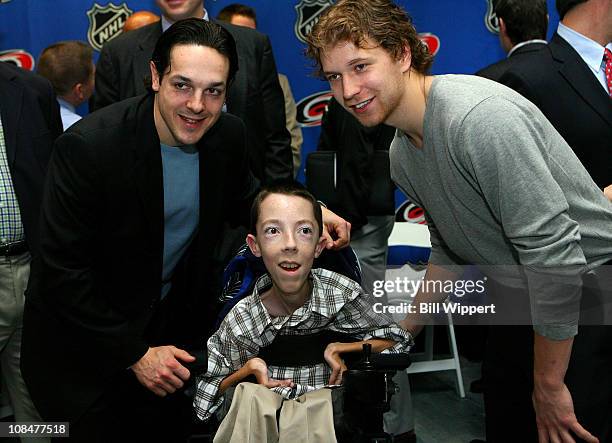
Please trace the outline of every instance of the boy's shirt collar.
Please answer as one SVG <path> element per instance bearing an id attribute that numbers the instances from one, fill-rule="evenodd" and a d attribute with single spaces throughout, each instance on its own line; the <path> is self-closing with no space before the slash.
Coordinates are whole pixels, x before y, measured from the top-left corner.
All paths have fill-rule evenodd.
<path id="1" fill-rule="evenodd" d="M 312 282 L 312 290 L 307 302 L 291 314 L 287 316 L 271 317 L 261 300 L 260 295 L 269 289 L 272 285 L 272 281 L 268 273 L 264 274 L 256 281 L 252 296 L 255 300 L 255 309 L 262 310 L 261 314 L 267 317 L 270 325 L 276 329 L 281 329 L 284 325 L 294 326 L 306 320 L 311 314 L 315 313 L 327 318 L 331 318 L 337 314 L 347 302 L 355 299 L 360 293 L 359 285 L 353 281 L 355 288 L 351 291 L 347 291 L 347 281 L 352 281 L 342 275 L 323 269 L 312 269 L 309 276 Z"/>

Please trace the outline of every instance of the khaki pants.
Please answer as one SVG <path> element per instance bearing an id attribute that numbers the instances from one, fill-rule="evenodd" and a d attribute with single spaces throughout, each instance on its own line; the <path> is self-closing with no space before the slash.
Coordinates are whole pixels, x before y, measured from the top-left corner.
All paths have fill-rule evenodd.
<path id="1" fill-rule="evenodd" d="M 6 257 L 0 255 L 0 360 L 2 379 L 3 395 L 7 394 L 11 404 L 16 422 L 38 422 L 42 421 L 31 400 L 21 374 L 20 365 L 20 355 L 24 301 L 24 295 L 29 276 L 31 255 L 27 252 L 21 255 Z M 49 438 L 22 438 L 22 442 L 48 442 Z M 42 366 L 47 362 L 41 362 Z"/>
<path id="2" fill-rule="evenodd" d="M 333 421 L 333 412 L 331 396 L 331 389 L 322 389 L 305 394 L 294 400 L 286 400 L 281 396 L 261 385 L 245 382 L 236 387 L 231 405 L 214 438 L 214 443 L 261 443 L 265 442 L 294 443 L 336 443 Z M 280 409 L 280 413 L 277 421 L 277 413 Z"/>

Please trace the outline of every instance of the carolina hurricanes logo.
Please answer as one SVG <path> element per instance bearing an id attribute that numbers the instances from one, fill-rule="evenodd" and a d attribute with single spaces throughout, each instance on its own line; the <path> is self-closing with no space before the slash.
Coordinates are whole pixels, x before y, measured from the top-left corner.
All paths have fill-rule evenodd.
<path id="1" fill-rule="evenodd" d="M 10 50 L 6 50 L 0 51 L 0 62 L 8 62 L 14 64 L 23 69 L 31 71 L 34 69 L 35 64 L 35 60 L 33 56 L 29 53 L 24 50 L 20 49 L 12 49 Z"/>
<path id="2" fill-rule="evenodd" d="M 329 6 L 333 5 L 333 0 L 302 0 L 295 7 L 297 14 L 297 19 L 294 26 L 295 34 L 299 40 L 305 43 L 306 41 L 306 37 L 318 21 L 320 16 Z"/>
<path id="3" fill-rule="evenodd" d="M 485 25 L 490 32 L 494 34 L 499 34 L 499 23 L 498 19 L 494 10 L 494 3 L 493 5 L 494 0 L 487 0 L 487 11 L 485 17 Z"/>
<path id="4" fill-rule="evenodd" d="M 420 33 L 419 36 L 420 40 L 427 45 L 429 52 L 432 56 L 436 55 L 440 48 L 440 41 L 439 37 L 431 33 Z"/>
<path id="5" fill-rule="evenodd" d="M 88 41 L 91 46 L 99 52 L 105 43 L 120 35 L 126 20 L 134 12 L 124 3 L 118 6 L 110 3 L 103 7 L 96 3 L 94 3 L 93 7 L 86 12 L 89 20 L 89 26 L 87 34 Z"/>
<path id="6" fill-rule="evenodd" d="M 323 91 L 308 96 L 304 98 L 297 103 L 297 121 L 301 126 L 306 127 L 320 126 L 322 117 L 324 113 L 329 101 L 333 95 L 331 91 Z"/>
<path id="7" fill-rule="evenodd" d="M 420 224 L 426 224 L 426 222 L 423 209 L 410 201 L 406 199 L 396 210 L 395 221 L 400 222 L 408 222 Z"/>

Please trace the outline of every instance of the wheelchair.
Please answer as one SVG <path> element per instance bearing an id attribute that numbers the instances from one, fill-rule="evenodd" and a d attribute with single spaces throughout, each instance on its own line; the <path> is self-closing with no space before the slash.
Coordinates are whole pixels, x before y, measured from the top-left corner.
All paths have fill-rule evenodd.
<path id="1" fill-rule="evenodd" d="M 343 376 L 343 383 L 333 395 L 334 425 L 337 442 L 342 443 L 393 443 L 393 437 L 383 431 L 383 414 L 390 410 L 390 400 L 398 389 L 392 379 L 396 371 L 406 369 L 410 364 L 409 354 L 376 354 L 371 352 L 371 345 L 365 343 L 361 354 L 351 355 L 346 359 L 347 369 Z M 269 364 L 302 365 L 324 362 L 322 350 L 330 343 L 336 341 L 350 342 L 357 340 L 328 330 L 304 336 L 278 336 L 271 345 L 260 350 L 259 356 Z M 224 289 L 220 299 L 222 306 L 218 317 L 217 328 L 228 312 L 238 301 L 252 293 L 255 281 L 265 270 L 262 260 L 252 255 L 245 244 L 227 267 L 224 274 Z M 315 262 L 313 268 L 320 267 L 340 273 L 358 282 L 361 282 L 361 272 L 356 255 L 350 247 L 337 251 L 325 250 Z M 187 441 L 191 443 L 212 443 L 218 422 L 194 425 L 194 431 Z M 194 381 L 196 375 L 205 372 L 207 368 L 206 353 L 201 351 L 193 353 L 196 357 L 196 361 L 188 365 Z M 195 382 L 184 392 L 192 398 L 195 394 Z M 288 350 L 300 349 L 299 353 Z"/>

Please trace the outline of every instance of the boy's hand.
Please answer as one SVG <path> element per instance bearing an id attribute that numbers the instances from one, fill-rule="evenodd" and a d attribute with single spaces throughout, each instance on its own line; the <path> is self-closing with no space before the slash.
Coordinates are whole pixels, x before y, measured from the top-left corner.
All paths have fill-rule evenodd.
<path id="1" fill-rule="evenodd" d="M 351 224 L 328 209 L 322 206 L 323 226 L 323 231 L 322 236 L 326 239 L 325 248 L 328 249 L 332 249 L 337 250 L 342 248 L 348 246 L 350 239 L 350 234 Z"/>
<path id="2" fill-rule="evenodd" d="M 324 352 L 324 357 L 329 366 L 332 370 L 328 384 L 331 385 L 340 385 L 342 382 L 342 378 L 343 372 L 347 370 L 347 368 L 344 361 L 341 357 L 338 348 L 337 343 L 329 343 Z"/>
<path id="3" fill-rule="evenodd" d="M 246 365 L 249 373 L 255 376 L 258 384 L 264 385 L 268 388 L 281 387 L 293 387 L 294 383 L 289 379 L 279 380 L 273 379 L 268 377 L 268 372 L 267 365 L 263 359 L 256 357 L 247 361 Z"/>

